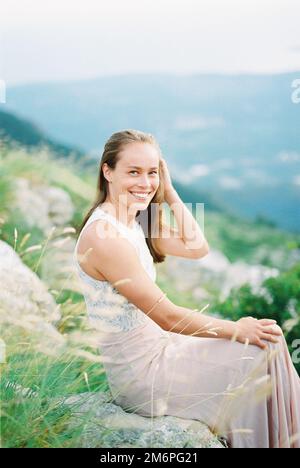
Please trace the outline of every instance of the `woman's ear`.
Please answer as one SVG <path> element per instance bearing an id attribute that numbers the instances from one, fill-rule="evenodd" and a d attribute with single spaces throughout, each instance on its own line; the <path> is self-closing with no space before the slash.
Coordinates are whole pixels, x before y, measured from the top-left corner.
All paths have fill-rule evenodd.
<path id="1" fill-rule="evenodd" d="M 104 163 L 102 166 L 102 171 L 105 178 L 108 182 L 111 182 L 110 177 L 110 169 L 108 165 L 106 164 L 108 163 Z"/>

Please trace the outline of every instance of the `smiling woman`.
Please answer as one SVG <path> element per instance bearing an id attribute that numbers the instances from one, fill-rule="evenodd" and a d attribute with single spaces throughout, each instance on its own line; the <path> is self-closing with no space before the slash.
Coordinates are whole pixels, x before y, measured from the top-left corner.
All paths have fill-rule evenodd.
<path id="1" fill-rule="evenodd" d="M 98 191 L 95 203 L 83 223 L 82 228 L 86 220 L 95 208 L 100 205 L 102 209 L 111 214 L 124 224 L 130 226 L 134 223 L 140 213 L 143 212 L 139 218 L 144 229 L 147 244 L 155 262 L 160 262 L 164 260 L 165 256 L 161 254 L 156 246 L 151 226 L 151 222 L 160 229 L 162 228 L 162 204 L 164 200 L 164 180 L 161 162 L 161 151 L 155 139 L 150 135 L 128 130 L 114 134 L 111 138 L 106 147 L 109 151 L 105 150 L 100 164 L 101 168 L 98 180 Z"/>
<path id="2" fill-rule="evenodd" d="M 112 135 L 106 144 L 100 164 L 97 199 L 84 220 L 74 252 L 75 263 L 82 283 L 90 324 L 97 329 L 103 362 L 114 401 L 128 411 L 147 416 L 170 415 L 199 420 L 207 424 L 214 432 L 227 438 L 230 447 L 300 447 L 300 381 L 292 362 L 281 330 L 273 320 L 244 318 L 236 322 L 218 319 L 178 306 L 169 300 L 155 282 L 156 274 L 154 263 L 162 262 L 166 255 L 178 255 L 195 259 L 208 254 L 208 245 L 199 226 L 174 189 L 167 165 L 153 136 L 134 130 L 126 130 Z M 164 200 L 169 203 L 174 212 L 178 227 L 175 236 L 171 236 L 171 227 L 162 224 L 161 205 Z M 158 237 L 152 236 L 152 230 L 142 226 L 143 217 L 158 229 Z M 190 240 L 186 223 L 194 226 L 194 238 Z"/>

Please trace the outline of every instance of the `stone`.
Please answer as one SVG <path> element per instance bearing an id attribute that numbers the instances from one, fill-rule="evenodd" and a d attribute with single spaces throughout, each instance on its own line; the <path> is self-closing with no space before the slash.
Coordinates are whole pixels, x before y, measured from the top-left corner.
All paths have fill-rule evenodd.
<path id="1" fill-rule="evenodd" d="M 63 401 L 63 405 L 67 406 L 71 414 L 69 429 L 82 428 L 78 442 L 78 447 L 87 448 L 98 448 L 102 447 L 117 448 L 151 448 L 157 447 L 166 448 L 226 448 L 226 443 L 213 434 L 206 425 L 197 420 L 192 420 L 171 416 L 144 417 L 135 413 L 126 412 L 119 406 L 113 403 L 111 393 L 107 391 L 94 393 L 88 392 L 68 397 Z"/>
<path id="2" fill-rule="evenodd" d="M 20 178 L 15 178 L 16 187 L 14 204 L 15 208 L 19 209 L 27 223 L 30 227 L 37 226 L 47 235 L 54 226 L 62 226 L 71 221 L 74 213 L 74 206 L 68 193 L 60 188 L 46 185 L 35 185 L 27 179 L 19 177 Z"/>
<path id="3" fill-rule="evenodd" d="M 19 256 L 11 246 L 0 239 L 0 308 L 6 312 L 4 319 L 13 321 L 24 320 L 25 317 L 30 318 L 37 324 L 37 320 L 33 320 L 34 317 L 44 322 L 46 327 L 56 323 L 60 319 L 61 315 L 56 303 L 52 296 L 45 285 L 33 271 L 23 263 Z M 54 326 L 50 333 L 55 333 Z"/>
<path id="4" fill-rule="evenodd" d="M 279 269 L 267 267 L 259 264 L 251 265 L 243 261 L 238 261 L 231 264 L 224 254 L 216 250 L 212 249 L 205 257 L 192 262 L 188 259 L 169 256 L 166 260 L 164 266 L 167 277 L 172 280 L 176 290 L 189 290 L 195 299 L 201 301 L 210 299 L 210 294 L 217 297 L 221 301 L 226 300 L 232 289 L 241 287 L 245 283 L 249 284 L 254 294 L 259 294 L 263 282 L 268 278 L 273 277 L 277 277 L 280 273 Z"/>

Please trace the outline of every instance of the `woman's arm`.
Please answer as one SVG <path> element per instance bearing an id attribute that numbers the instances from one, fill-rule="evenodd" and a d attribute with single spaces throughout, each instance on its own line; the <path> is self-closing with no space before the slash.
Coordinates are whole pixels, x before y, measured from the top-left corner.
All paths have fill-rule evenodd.
<path id="1" fill-rule="evenodd" d="M 86 234 L 89 257 L 88 262 L 98 271 L 125 297 L 160 326 L 163 330 L 190 335 L 209 337 L 217 337 L 231 339 L 236 335 L 236 339 L 244 342 L 248 339 L 251 344 L 263 345 L 261 338 L 272 340 L 276 334 L 269 324 L 276 321 L 258 321 L 248 318 L 235 322 L 217 319 L 176 305 L 166 297 L 160 300 L 163 296 L 163 292 L 147 273 L 142 265 L 135 249 L 127 239 L 118 238 L 114 227 L 102 219 L 92 222 L 89 230 Z M 109 227 L 114 231 L 114 236 L 110 237 L 104 236 Z"/>
<path id="2" fill-rule="evenodd" d="M 164 198 L 170 207 L 175 217 L 179 236 L 183 241 L 186 247 L 187 248 L 193 250 L 195 258 L 200 258 L 206 255 L 209 251 L 209 245 L 201 229 L 193 215 L 183 202 L 173 186 L 166 161 L 162 158 L 162 169 L 164 184 Z"/>
<path id="3" fill-rule="evenodd" d="M 267 319 L 257 320 L 251 317 L 245 317 L 236 322 L 213 318 L 179 306 L 173 305 L 171 319 L 165 329 L 177 333 L 202 337 L 214 337 L 240 341 L 240 342 L 253 344 L 265 349 L 267 345 L 262 340 L 277 342 L 276 336 L 282 335 L 281 329 L 276 325 L 276 321 Z M 187 248 L 195 250 L 195 258 L 200 258 L 208 253 L 209 247 L 207 242 L 196 220 L 180 198 L 173 186 L 166 161 L 162 157 L 162 172 L 164 188 L 164 197 L 174 214 L 177 223 L 179 235 Z M 167 246 L 169 251 L 179 255 L 180 250 L 179 245 L 176 249 L 171 243 Z"/>
<path id="4" fill-rule="evenodd" d="M 256 345 L 264 349 L 267 345 L 262 340 L 274 342 L 278 342 L 277 336 L 283 335 L 281 329 L 276 325 L 276 321 L 267 319 L 257 320 L 251 317 L 245 317 L 236 322 L 228 320 L 219 319 L 205 315 L 201 313 L 179 306 L 174 306 L 172 319 L 166 329 L 167 331 L 200 337 L 208 337 L 223 338 Z"/>

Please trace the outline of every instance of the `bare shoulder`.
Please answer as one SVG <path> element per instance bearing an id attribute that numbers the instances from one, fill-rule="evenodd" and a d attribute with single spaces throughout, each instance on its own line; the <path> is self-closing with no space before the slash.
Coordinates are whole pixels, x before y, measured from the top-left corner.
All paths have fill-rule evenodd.
<path id="1" fill-rule="evenodd" d="M 146 313 L 150 310 L 153 305 L 163 294 L 163 292 L 150 277 L 143 266 L 134 245 L 126 238 L 120 235 L 115 227 L 105 220 L 97 220 L 87 227 L 80 240 L 83 241 L 80 247 L 84 250 L 89 250 L 89 262 L 93 267 L 99 273 L 117 289 L 120 293 L 141 310 Z M 163 328 L 169 323 L 169 315 L 175 305 L 166 298 L 149 316 Z"/>
<path id="2" fill-rule="evenodd" d="M 111 223 L 104 219 L 97 219 L 89 224 L 83 231 L 78 245 L 84 245 L 94 243 L 99 241 L 99 239 L 106 240 L 112 237 L 116 238 L 118 235 L 118 231 Z"/>
<path id="3" fill-rule="evenodd" d="M 119 234 L 117 229 L 109 222 L 103 219 L 99 219 L 90 223 L 83 231 L 78 242 L 77 253 L 78 260 L 82 269 L 89 275 L 98 280 L 107 280 L 99 267 L 99 255 L 107 249 L 111 248 L 109 240 L 118 237 Z"/>
<path id="4" fill-rule="evenodd" d="M 99 219 L 94 221 L 87 226 L 82 234 L 78 244 L 78 253 L 85 254 L 88 250 L 95 253 L 89 256 L 92 261 L 95 256 L 106 256 L 111 250 L 111 248 L 118 249 L 127 249 L 129 256 L 135 250 L 127 239 L 121 235 L 119 230 L 111 223 L 104 219 Z M 116 252 L 114 249 L 112 252 Z"/>

